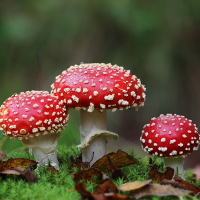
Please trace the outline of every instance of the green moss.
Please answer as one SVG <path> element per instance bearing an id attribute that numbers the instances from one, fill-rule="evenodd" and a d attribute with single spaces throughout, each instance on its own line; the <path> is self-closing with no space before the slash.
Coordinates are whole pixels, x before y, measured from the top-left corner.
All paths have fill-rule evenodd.
<path id="1" fill-rule="evenodd" d="M 67 200 L 76 200 L 81 199 L 81 195 L 76 191 L 74 190 L 75 186 L 73 179 L 73 175 L 69 174 L 68 168 L 72 161 L 71 156 L 76 157 L 81 153 L 74 147 L 68 148 L 68 149 L 62 146 L 58 146 L 57 152 L 58 158 L 60 162 L 60 173 L 53 174 L 49 171 L 47 171 L 44 167 L 40 167 L 37 172 L 38 183 L 30 184 L 23 180 L 19 179 L 19 177 L 14 175 L 10 175 L 5 179 L 1 178 L 0 183 L 0 199 L 9 200 L 17 199 L 20 200 L 35 200 L 33 199 L 41 200 Z M 143 181 L 147 180 L 150 167 L 148 158 L 137 158 L 140 164 L 138 165 L 135 164 L 128 166 L 122 168 L 123 173 L 127 176 L 129 182 L 138 180 Z M 28 150 L 22 147 L 15 150 L 9 153 L 8 156 L 14 158 L 21 158 L 34 159 L 33 155 L 29 154 Z M 92 184 L 89 180 L 86 184 L 86 189 L 90 191 L 90 192 L 94 192 L 97 187 L 96 183 Z M 173 197 L 145 197 L 145 199 L 158 200 L 162 199 L 165 200 L 174 200 L 179 198 Z M 192 182 L 192 171 L 189 171 L 185 173 L 188 181 Z M 122 179 L 112 180 L 118 186 L 126 182 L 126 181 Z M 152 163 L 162 164 L 160 159 L 155 159 Z M 128 153 L 136 157 L 132 151 Z M 75 166 L 74 171 L 75 172 L 78 170 Z M 127 193 L 119 192 L 122 194 L 131 194 Z M 193 200 L 196 200 L 197 198 L 193 196 Z M 95 177 L 95 180 L 98 180 L 98 177 Z M 110 173 L 105 173 L 108 175 Z M 195 184 L 198 185 L 198 183 Z"/>

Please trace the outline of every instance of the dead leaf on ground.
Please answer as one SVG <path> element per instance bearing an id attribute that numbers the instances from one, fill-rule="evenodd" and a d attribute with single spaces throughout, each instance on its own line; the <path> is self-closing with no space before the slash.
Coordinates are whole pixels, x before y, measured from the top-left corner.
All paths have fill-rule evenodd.
<path id="1" fill-rule="evenodd" d="M 194 185 L 183 180 L 180 176 L 176 175 L 175 175 L 173 179 L 180 184 L 184 185 L 188 190 L 192 191 L 193 194 L 198 194 L 198 196 L 200 192 L 200 188 Z"/>
<path id="2" fill-rule="evenodd" d="M 101 158 L 95 162 L 92 166 L 92 167 L 97 168 L 101 170 L 103 170 L 107 169 L 108 165 L 109 165 L 108 161 L 107 156 L 111 159 L 115 166 L 118 168 L 124 167 L 132 164 L 139 164 L 138 160 L 119 149 L 116 154 L 113 152 L 106 155 Z"/>
<path id="3" fill-rule="evenodd" d="M 4 150 L 0 149 L 0 161 L 8 157 L 7 156 L 3 151 Z"/>
<path id="4" fill-rule="evenodd" d="M 154 164 L 149 173 L 149 179 L 152 179 L 152 181 L 155 181 L 159 183 L 163 180 L 165 179 L 170 180 L 173 178 L 174 173 L 174 169 L 170 167 L 166 167 L 166 171 L 163 173 L 160 172 L 156 169 L 158 169 L 158 165 Z"/>
<path id="5" fill-rule="evenodd" d="M 111 173 L 111 178 L 114 179 L 123 178 L 123 179 L 128 181 L 128 180 L 127 178 L 121 170 L 122 169 L 117 168 L 113 162 L 110 158 L 109 156 L 106 156 L 108 161 L 108 165 L 107 168 Z"/>
<path id="6" fill-rule="evenodd" d="M 73 173 L 73 168 L 76 167 L 78 168 L 78 171 L 89 168 L 90 167 L 90 163 L 88 162 L 84 162 L 81 160 L 77 158 L 75 159 L 72 158 L 72 164 L 69 166 L 68 170 L 69 168 L 69 173 Z"/>
<path id="7" fill-rule="evenodd" d="M 103 180 L 103 173 L 98 169 L 94 168 L 90 168 L 87 170 L 82 170 L 76 173 L 75 173 L 73 178 L 75 182 L 77 182 L 81 180 L 86 181 L 97 181 L 93 179 L 95 178 L 93 177 L 98 177 L 98 180 L 101 181 Z"/>
<path id="8" fill-rule="evenodd" d="M 198 180 L 200 179 L 200 164 L 199 164 L 195 166 L 193 173 L 195 175 L 195 179 Z"/>
<path id="9" fill-rule="evenodd" d="M 108 180 L 106 181 L 98 187 L 96 191 L 95 190 L 95 194 L 102 194 L 111 192 L 116 193 L 118 192 L 117 186 L 110 180 Z"/>
<path id="10" fill-rule="evenodd" d="M 0 174 L 9 175 L 16 175 L 20 176 L 23 180 L 25 180 L 29 183 L 33 183 L 37 182 L 37 178 L 36 178 L 34 173 L 31 171 L 27 169 L 20 167 L 15 167 L 17 168 L 13 168 L 1 171 Z"/>
<path id="11" fill-rule="evenodd" d="M 177 188 L 175 188 L 170 185 L 151 184 L 150 184 L 138 190 L 132 191 L 133 194 L 136 199 L 138 199 L 145 196 L 175 196 L 179 197 L 181 196 L 185 196 L 191 193 L 192 192 L 188 190 L 184 190 Z"/>
<path id="12" fill-rule="evenodd" d="M 37 165 L 37 162 L 33 160 L 20 158 L 16 158 L 16 159 L 11 158 L 6 161 L 4 161 L 0 162 L 0 171 L 6 170 L 7 169 L 20 167 L 25 168 L 32 166 Z"/>
<path id="13" fill-rule="evenodd" d="M 58 170 L 57 170 L 53 167 L 47 167 L 46 170 L 52 172 L 50 173 L 55 174 L 59 172 Z"/>
<path id="14" fill-rule="evenodd" d="M 164 179 L 166 180 L 162 180 L 160 184 L 163 185 L 170 185 L 174 187 L 175 188 L 183 189 L 187 190 L 187 188 L 183 185 L 174 180 L 168 180 Z"/>
<path id="15" fill-rule="evenodd" d="M 148 180 L 143 182 L 141 181 L 137 181 L 125 183 L 119 186 L 119 189 L 124 192 L 135 190 L 141 189 L 143 187 L 151 183 L 152 181 L 153 180 Z"/>
<path id="16" fill-rule="evenodd" d="M 86 190 L 85 185 L 83 182 L 78 182 L 80 183 L 76 183 L 75 188 L 81 195 L 83 200 L 84 199 L 86 198 L 90 200 L 126 200 L 131 198 L 128 196 L 112 193 L 100 194 L 96 194 L 90 193 L 90 192 Z"/>

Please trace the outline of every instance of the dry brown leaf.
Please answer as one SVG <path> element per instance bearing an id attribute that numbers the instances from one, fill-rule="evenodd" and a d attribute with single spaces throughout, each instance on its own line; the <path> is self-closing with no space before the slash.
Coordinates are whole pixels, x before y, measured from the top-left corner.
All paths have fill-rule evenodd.
<path id="1" fill-rule="evenodd" d="M 17 168 L 13 168 L 1 171 L 0 174 L 8 175 L 12 175 L 11 174 L 20 176 L 21 178 L 25 180 L 29 183 L 33 183 L 37 182 L 37 178 L 36 178 L 34 173 L 31 171 L 27 169 L 20 167 L 15 167 Z"/>
<path id="2" fill-rule="evenodd" d="M 110 158 L 109 156 L 106 156 L 108 161 L 108 165 L 107 169 L 111 172 L 111 178 L 114 179 L 123 178 L 125 180 L 129 180 L 127 178 L 121 170 L 122 169 L 117 168 Z"/>
<path id="3" fill-rule="evenodd" d="M 118 190 L 116 186 L 111 180 L 108 180 L 106 181 L 102 184 L 99 186 L 95 192 L 95 194 L 102 194 L 111 192 L 116 193 L 118 192 Z"/>
<path id="4" fill-rule="evenodd" d="M 73 178 L 75 182 L 77 182 L 81 180 L 86 181 L 91 180 L 89 181 L 94 181 L 94 177 L 98 177 L 98 180 L 101 181 L 103 180 L 103 173 L 98 169 L 94 168 L 90 168 L 87 170 L 82 170 L 74 174 L 74 178 Z"/>
<path id="5" fill-rule="evenodd" d="M 3 151 L 4 150 L 0 149 L 0 161 L 8 157 L 7 156 Z"/>
<path id="6" fill-rule="evenodd" d="M 55 174 L 59 172 L 58 170 L 57 170 L 53 167 L 47 167 L 46 170 L 52 172 L 50 173 Z"/>
<path id="7" fill-rule="evenodd" d="M 161 180 L 163 181 L 159 184 L 164 185 L 170 185 L 174 187 L 175 188 L 183 189 L 187 190 L 187 188 L 183 185 L 174 180 Z"/>
<path id="8" fill-rule="evenodd" d="M 139 189 L 151 183 L 152 181 L 153 180 L 148 180 L 143 182 L 141 181 L 137 181 L 125 183 L 119 186 L 119 189 L 124 192 L 135 190 Z"/>
<path id="9" fill-rule="evenodd" d="M 159 183 L 163 180 L 165 179 L 170 180 L 173 178 L 174 173 L 174 169 L 170 167 L 166 167 L 166 171 L 164 173 L 158 172 L 158 165 L 154 164 L 149 173 L 149 179 L 152 179 L 152 181 L 155 181 Z"/>
<path id="10" fill-rule="evenodd" d="M 80 183 L 76 183 L 75 188 L 81 195 L 83 200 L 84 199 L 87 198 L 89 200 L 126 200 L 131 198 L 128 196 L 113 193 L 99 194 L 93 194 L 86 190 L 85 185 L 83 182 L 78 182 Z"/>
<path id="11" fill-rule="evenodd" d="M 193 194 L 198 194 L 199 196 L 200 192 L 200 188 L 194 185 L 183 180 L 180 176 L 176 175 L 175 175 L 173 179 L 180 184 L 184 185 L 188 190 L 192 191 Z"/>
<path id="12" fill-rule="evenodd" d="M 32 166 L 37 165 L 37 162 L 32 160 L 20 158 L 16 158 L 16 159 L 11 158 L 6 161 L 2 161 L 0 164 L 0 171 L 2 171 L 7 169 L 20 167 L 25 168 Z"/>
<path id="13" fill-rule="evenodd" d="M 68 170 L 69 168 L 69 173 L 73 173 L 73 168 L 76 167 L 78 168 L 78 171 L 89 168 L 90 167 L 90 163 L 88 162 L 84 162 L 81 160 L 77 158 L 75 159 L 72 158 L 72 164 L 69 166 Z"/>
<path id="14" fill-rule="evenodd" d="M 200 179 L 200 164 L 196 165 L 198 166 L 195 166 L 193 173 L 195 175 L 195 179 L 198 180 Z"/>
<path id="15" fill-rule="evenodd" d="M 188 190 L 184 190 L 172 187 L 171 185 L 166 185 L 154 184 L 150 184 L 138 190 L 132 191 L 133 194 L 136 199 L 138 199 L 145 196 L 175 196 L 179 197 L 181 196 L 185 196 L 191 193 L 192 192 Z"/>
<path id="16" fill-rule="evenodd" d="M 111 159 L 115 166 L 118 168 L 124 167 L 132 164 L 139 164 L 138 160 L 119 149 L 117 152 L 118 153 L 113 153 L 113 152 L 106 155 L 101 158 L 95 162 L 92 166 L 92 167 L 97 168 L 101 170 L 103 170 L 107 169 L 108 165 L 109 165 L 108 161 L 107 156 Z"/>

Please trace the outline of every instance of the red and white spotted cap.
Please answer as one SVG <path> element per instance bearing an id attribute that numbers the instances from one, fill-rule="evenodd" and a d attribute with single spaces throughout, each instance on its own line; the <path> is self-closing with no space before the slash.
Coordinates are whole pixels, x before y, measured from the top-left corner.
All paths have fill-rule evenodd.
<path id="1" fill-rule="evenodd" d="M 150 122 L 143 127 L 142 135 L 140 139 L 142 143 L 142 147 L 144 151 L 152 155 L 162 157 L 172 157 L 185 156 L 193 151 L 198 149 L 200 139 L 196 125 L 192 123 L 192 120 L 189 120 L 183 116 L 170 114 L 164 115 L 163 114 L 156 118 L 152 118 Z"/>
<path id="2" fill-rule="evenodd" d="M 119 109 L 127 109 L 131 107 L 139 107 L 144 105 L 145 97 L 145 87 L 141 84 L 140 79 L 130 73 L 130 70 L 126 70 L 122 67 L 115 65 L 100 63 L 91 63 L 89 64 L 85 64 L 75 65 L 62 72 L 62 74 L 56 77 L 56 81 L 52 85 L 52 91 L 53 95 L 58 96 L 61 101 L 69 108 L 82 109 L 92 112 L 95 109 L 102 111 L 105 109 L 112 109 L 112 111 Z"/>
<path id="3" fill-rule="evenodd" d="M 51 95 L 46 91 L 26 91 L 28 92 L 23 92 L 19 94 L 15 94 L 7 99 L 0 108 L 0 130 L 7 136 L 13 139 L 17 138 L 20 139 L 27 138 L 40 135 L 45 135 L 49 133 L 59 133 L 66 125 L 68 120 L 68 116 L 65 109 L 63 105 L 60 104 L 57 98 Z"/>

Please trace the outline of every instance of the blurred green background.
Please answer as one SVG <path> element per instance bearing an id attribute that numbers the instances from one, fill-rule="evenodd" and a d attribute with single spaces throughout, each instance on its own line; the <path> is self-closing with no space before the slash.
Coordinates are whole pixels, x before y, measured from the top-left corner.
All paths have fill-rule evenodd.
<path id="1" fill-rule="evenodd" d="M 54 82 L 55 77 L 70 66 L 82 62 L 102 62 L 116 64 L 130 70 L 140 79 L 147 89 L 146 93 L 147 99 L 144 107 L 135 113 L 134 109 L 114 112 L 108 112 L 108 129 L 120 134 L 120 139 L 117 143 L 110 142 L 109 151 L 121 148 L 126 150 L 135 148 L 139 155 L 146 155 L 141 152 L 139 139 L 143 125 L 150 121 L 150 117 L 156 117 L 161 114 L 170 113 L 184 115 L 200 127 L 200 93 L 199 89 L 200 79 L 200 1 L 174 0 L 90 0 L 41 0 L 8 0 L 0 2 L 0 104 L 14 93 L 30 90 L 51 90 L 50 85 Z M 79 143 L 79 111 L 70 110 L 70 120 L 67 129 L 63 131 L 63 137 L 59 139 L 59 144 L 65 144 L 69 146 Z M 2 148 L 5 152 L 9 152 L 21 146 L 21 142 L 7 139 Z M 186 167 L 193 167 L 200 162 L 199 150 L 186 159 Z"/>

